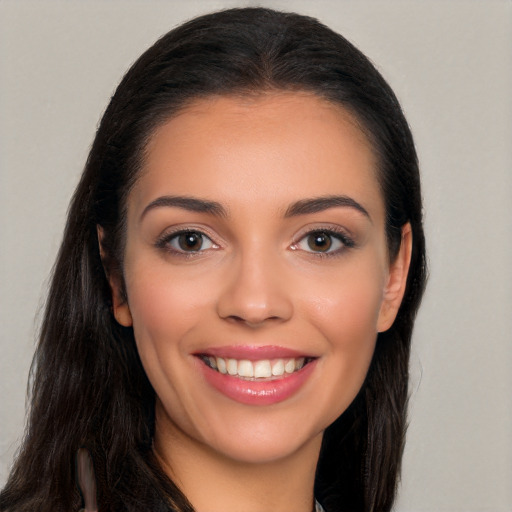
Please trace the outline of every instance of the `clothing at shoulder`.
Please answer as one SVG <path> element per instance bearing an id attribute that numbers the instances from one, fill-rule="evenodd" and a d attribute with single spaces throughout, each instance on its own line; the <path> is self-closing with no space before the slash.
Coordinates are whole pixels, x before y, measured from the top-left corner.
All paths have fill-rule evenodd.
<path id="1" fill-rule="evenodd" d="M 315 500 L 315 512 L 325 512 L 323 508 L 317 500 Z"/>

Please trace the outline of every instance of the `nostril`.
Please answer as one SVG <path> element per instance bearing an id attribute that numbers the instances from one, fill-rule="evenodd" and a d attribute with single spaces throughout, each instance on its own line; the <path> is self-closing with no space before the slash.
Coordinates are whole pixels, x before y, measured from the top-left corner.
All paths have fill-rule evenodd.
<path id="1" fill-rule="evenodd" d="M 293 303 L 284 283 L 279 284 L 275 281 L 266 282 L 247 270 L 236 273 L 233 279 L 229 280 L 219 295 L 216 305 L 216 311 L 219 317 L 229 322 L 243 325 L 258 326 L 271 320 L 272 322 L 289 320 L 293 314 Z"/>
<path id="2" fill-rule="evenodd" d="M 250 317 L 245 318 L 241 316 L 235 315 L 231 315 L 227 317 L 226 316 L 226 320 L 236 323 L 244 324 L 251 327 L 257 327 L 261 325 L 270 321 L 279 321 L 281 317 L 277 316 L 271 316 L 259 318 L 253 317 L 255 318 L 248 318 Z"/>

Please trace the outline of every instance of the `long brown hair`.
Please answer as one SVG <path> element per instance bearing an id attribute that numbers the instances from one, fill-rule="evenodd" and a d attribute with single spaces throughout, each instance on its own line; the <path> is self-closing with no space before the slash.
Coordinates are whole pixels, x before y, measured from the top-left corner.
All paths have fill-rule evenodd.
<path id="1" fill-rule="evenodd" d="M 408 381 L 408 364 L 413 323 L 422 296 L 426 274 L 420 186 L 417 159 L 412 136 L 394 93 L 367 58 L 343 37 L 311 18 L 262 8 L 231 9 L 197 18 L 167 33 L 138 59 L 119 85 L 103 117 L 70 208 L 63 240 L 54 270 L 39 341 L 32 368 L 33 379 L 30 414 L 25 439 L 0 500 L 0 510 L 66 512 L 80 508 L 82 500 L 76 485 L 75 453 L 84 446 L 92 456 L 97 479 L 98 501 L 101 512 L 152 510 L 192 512 L 191 505 L 160 468 L 151 451 L 154 423 L 154 392 L 139 361 L 132 329 L 119 326 L 112 315 L 110 291 L 100 257 L 97 236 L 97 225 L 103 226 L 105 262 L 109 272 L 122 272 L 126 198 L 141 168 L 145 147 L 155 128 L 195 99 L 212 95 L 239 95 L 276 90 L 309 91 L 350 111 L 359 121 L 378 156 L 378 175 L 386 207 L 386 229 L 390 258 L 394 259 L 400 245 L 402 225 L 410 221 L 413 234 L 412 259 L 405 296 L 393 327 L 378 336 L 376 349 L 365 383 L 351 406 L 325 433 L 316 476 L 315 495 L 328 511 L 390 511 L 395 495 L 404 443 Z"/>

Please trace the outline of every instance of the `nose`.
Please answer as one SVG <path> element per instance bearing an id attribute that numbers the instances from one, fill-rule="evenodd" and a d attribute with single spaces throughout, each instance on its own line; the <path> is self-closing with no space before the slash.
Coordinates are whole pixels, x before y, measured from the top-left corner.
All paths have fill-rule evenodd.
<path id="1" fill-rule="evenodd" d="M 291 296 L 291 284 L 277 261 L 268 255 L 255 251 L 251 255 L 245 257 L 241 255 L 232 262 L 229 269 L 227 278 L 217 303 L 217 313 L 223 319 L 256 328 L 271 322 L 283 322 L 289 320 L 293 313 L 293 304 Z"/>

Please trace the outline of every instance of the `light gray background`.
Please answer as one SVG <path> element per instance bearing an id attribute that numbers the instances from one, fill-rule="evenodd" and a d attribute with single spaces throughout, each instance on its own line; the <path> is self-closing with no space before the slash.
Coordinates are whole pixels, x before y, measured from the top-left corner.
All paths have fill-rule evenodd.
<path id="1" fill-rule="evenodd" d="M 403 478 L 397 511 L 512 511 L 512 266 L 512 3 L 508 1 L 406 1 L 266 0 L 260 4 L 314 15 L 350 39 L 375 62 L 399 96 L 415 136 L 422 167 L 431 278 L 414 336 L 410 420 Z M 111 93 L 130 63 L 159 36 L 186 18 L 222 7 L 258 4 L 254 2 L 201 0 L 175 1 L 0 1 L 0 479 L 0 486 L 4 481 L 22 430 L 26 382 L 37 324 L 36 315 L 44 299 L 48 275 L 60 241 L 67 205 L 86 157 L 99 118 Z"/>

